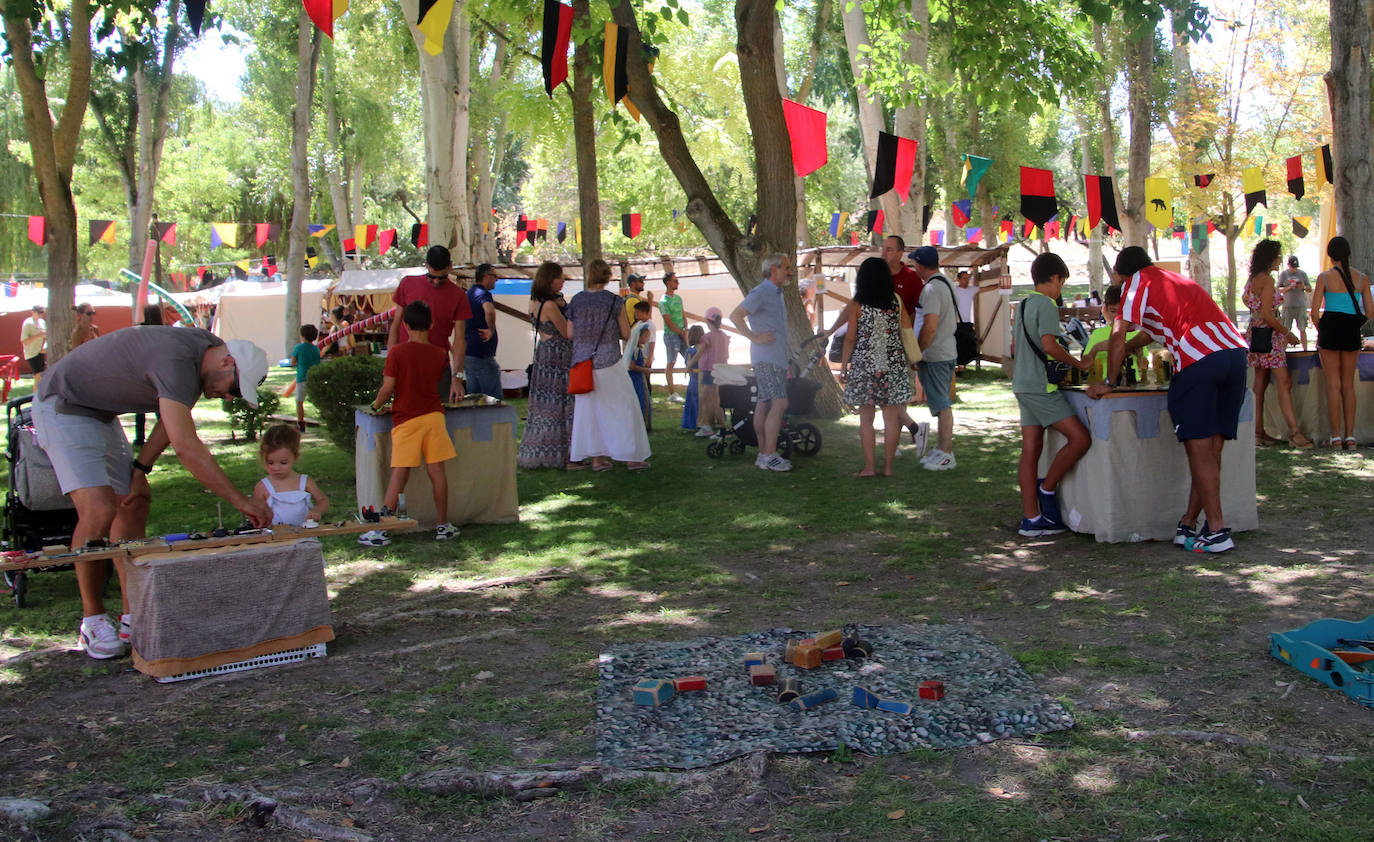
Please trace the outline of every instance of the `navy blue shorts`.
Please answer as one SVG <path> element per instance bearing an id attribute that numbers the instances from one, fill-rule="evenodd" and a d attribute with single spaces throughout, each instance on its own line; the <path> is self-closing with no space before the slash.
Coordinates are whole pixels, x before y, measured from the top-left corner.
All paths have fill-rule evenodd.
<path id="1" fill-rule="evenodd" d="M 1181 371 L 1172 380 L 1168 394 L 1168 409 L 1179 441 L 1202 439 L 1218 435 L 1228 440 L 1236 439 L 1240 414 L 1246 394 L 1246 351 L 1242 349 L 1229 349 L 1209 354 Z"/>

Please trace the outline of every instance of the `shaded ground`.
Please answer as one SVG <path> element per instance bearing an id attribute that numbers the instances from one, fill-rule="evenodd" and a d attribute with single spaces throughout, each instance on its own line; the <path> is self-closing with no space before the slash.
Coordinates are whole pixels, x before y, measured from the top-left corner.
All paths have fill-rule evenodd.
<path id="1" fill-rule="evenodd" d="M 660 420 L 653 475 L 522 475 L 522 524 L 471 528 L 445 558 L 423 538 L 402 538 L 377 557 L 340 539 L 326 543 L 337 640 L 322 661 L 163 686 L 129 670 L 128 660 L 100 664 L 56 648 L 66 635 L 33 633 L 6 619 L 0 690 L 0 795 L 48 800 L 55 814 L 29 831 L 31 838 L 305 838 L 272 822 L 260 830 L 238 804 L 203 802 L 213 783 L 256 788 L 332 827 L 384 839 L 1165 839 L 1370 839 L 1372 713 L 1268 658 L 1266 635 L 1324 617 L 1362 618 L 1371 614 L 1367 491 L 1371 470 L 1359 456 L 1267 450 L 1259 454 L 1261 530 L 1239 536 L 1236 553 L 1197 557 L 1161 544 L 1100 545 L 1078 536 L 1029 541 L 1015 535 L 1014 429 L 1006 400 L 987 382 L 960 408 L 959 471 L 932 476 L 903 456 L 901 475 L 888 482 L 847 480 L 858 449 L 852 425 L 827 425 L 824 453 L 789 476 L 762 475 L 745 458 L 714 463 Z M 425 770 L 519 768 L 594 761 L 596 657 L 607 642 L 735 634 L 778 626 L 827 627 L 845 623 L 960 622 L 1005 647 L 1079 718 L 1077 729 L 1040 740 L 872 759 L 844 751 L 756 758 L 685 781 L 630 780 L 525 803 L 367 784 Z M 1172 729 L 1234 734 L 1253 746 L 1156 736 L 1132 741 L 1130 732 Z M 480 588 L 482 578 L 556 570 L 557 577 L 496 588 Z M 1270 749 L 1272 745 L 1358 758 L 1332 763 Z M 673 520 L 701 494 L 717 498 L 696 519 Z M 26 835 L 0 819 L 0 835 Z"/>

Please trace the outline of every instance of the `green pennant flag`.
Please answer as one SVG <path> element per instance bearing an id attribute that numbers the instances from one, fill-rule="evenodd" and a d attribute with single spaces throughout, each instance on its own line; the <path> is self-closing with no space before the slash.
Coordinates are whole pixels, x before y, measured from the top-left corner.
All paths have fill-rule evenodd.
<path id="1" fill-rule="evenodd" d="M 961 177 L 961 185 L 967 187 L 970 199 L 974 199 L 979 182 L 994 162 L 992 159 L 967 154 L 962 155 L 963 165 Z"/>

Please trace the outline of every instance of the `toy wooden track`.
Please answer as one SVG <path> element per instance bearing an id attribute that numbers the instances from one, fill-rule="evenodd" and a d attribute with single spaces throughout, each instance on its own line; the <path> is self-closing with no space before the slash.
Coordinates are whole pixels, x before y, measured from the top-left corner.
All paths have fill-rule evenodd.
<path id="1" fill-rule="evenodd" d="M 336 535 L 359 534 L 370 530 L 405 531 L 418 527 L 417 521 L 408 518 L 386 517 L 377 522 L 347 522 L 326 523 L 313 528 L 278 525 L 268 529 L 237 535 L 168 541 L 163 538 L 149 538 L 130 541 L 114 546 L 72 551 L 62 548 L 47 548 L 43 551 L 27 554 L 7 553 L 0 557 L 0 571 L 29 570 L 87 561 L 101 561 L 130 558 L 157 553 L 195 551 L 269 543 L 282 543 L 301 539 Z"/>

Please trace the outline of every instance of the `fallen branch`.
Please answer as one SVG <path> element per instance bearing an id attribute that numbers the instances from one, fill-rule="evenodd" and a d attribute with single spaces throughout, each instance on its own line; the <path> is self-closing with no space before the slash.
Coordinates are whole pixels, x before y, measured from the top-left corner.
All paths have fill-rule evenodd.
<path id="1" fill-rule="evenodd" d="M 23 652 L 6 658 L 0 661 L 0 667 L 10 667 L 48 655 L 75 651 L 72 647 L 64 646 L 53 646 Z"/>
<path id="2" fill-rule="evenodd" d="M 1354 756 L 1325 754 L 1291 746 L 1264 743 L 1231 734 L 1178 729 L 1168 729 L 1155 731 L 1143 730 L 1127 731 L 1126 736 L 1129 741 L 1139 741 L 1159 737 L 1167 737 L 1211 743 L 1221 743 L 1251 748 L 1258 748 L 1282 754 L 1307 758 L 1332 763 L 1342 763 L 1351 762 L 1359 758 Z"/>
<path id="3" fill-rule="evenodd" d="M 490 632 L 428 641 L 403 648 L 362 652 L 348 652 L 328 657 L 331 662 L 355 658 L 368 659 L 409 654 L 437 647 L 460 645 L 477 641 L 483 641 L 501 637 L 513 636 L 517 633 L 515 629 L 497 629 Z"/>
<path id="4" fill-rule="evenodd" d="M 282 805 L 277 801 L 251 789 L 241 789 L 224 786 L 213 786 L 203 790 L 203 797 L 206 802 L 238 803 L 245 809 L 249 821 L 258 827 L 265 827 L 272 821 L 313 838 L 335 842 L 371 842 L 371 836 L 353 828 L 329 824 L 306 815 L 303 811 Z"/>
<path id="5" fill-rule="evenodd" d="M 566 569 L 556 568 L 525 575 L 502 577 L 492 579 L 482 580 L 455 588 L 451 592 L 467 592 L 498 588 L 544 581 L 558 580 L 568 578 L 569 573 Z"/>

